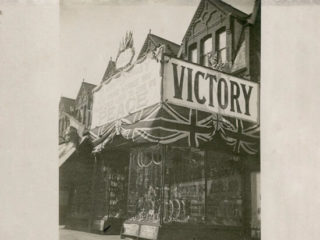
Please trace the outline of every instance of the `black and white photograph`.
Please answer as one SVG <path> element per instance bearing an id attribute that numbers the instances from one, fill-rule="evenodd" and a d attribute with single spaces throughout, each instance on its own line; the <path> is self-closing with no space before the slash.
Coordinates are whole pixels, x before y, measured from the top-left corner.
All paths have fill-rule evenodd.
<path id="1" fill-rule="evenodd" d="M 61 73 L 66 86 L 59 104 L 59 214 L 60 240 L 72 239 L 72 233 L 81 236 L 79 231 L 101 235 L 101 239 L 200 240 L 209 239 L 260 239 L 260 131 L 259 116 L 261 21 L 260 0 L 236 1 L 202 0 L 198 1 L 109 1 L 99 4 L 94 1 L 84 4 L 62 0 L 60 14 L 62 61 Z"/>
<path id="2" fill-rule="evenodd" d="M 17 240 L 275 240 L 319 240 L 320 156 L 320 107 L 320 71 L 318 57 L 320 53 L 320 0 L 0 0 L 0 239 Z"/>

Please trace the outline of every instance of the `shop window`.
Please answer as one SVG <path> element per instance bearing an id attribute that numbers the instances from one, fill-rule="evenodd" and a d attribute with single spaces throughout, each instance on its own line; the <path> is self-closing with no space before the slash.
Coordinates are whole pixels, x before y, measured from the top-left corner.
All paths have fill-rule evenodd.
<path id="1" fill-rule="evenodd" d="M 117 218 L 124 217 L 125 215 L 126 210 L 127 188 L 127 183 L 126 185 L 127 177 L 126 179 L 127 172 L 127 168 L 121 167 L 115 168 L 107 167 L 105 171 L 105 173 L 104 180 L 109 183 L 108 186 L 108 196 L 107 206 L 108 216 L 110 217 Z"/>
<path id="2" fill-rule="evenodd" d="M 77 120 L 80 122 L 82 122 L 81 114 L 80 110 L 77 110 Z"/>
<path id="3" fill-rule="evenodd" d="M 209 36 L 205 38 L 204 39 L 201 44 L 201 64 L 205 66 L 209 66 L 209 55 L 212 51 L 212 38 L 213 37 Z"/>
<path id="4" fill-rule="evenodd" d="M 167 160 L 165 170 L 165 175 L 164 179 L 165 183 L 164 190 L 164 215 L 163 220 L 167 223 L 171 222 L 190 223 L 202 223 L 205 219 L 205 193 L 204 158 L 204 152 L 196 149 L 184 148 L 171 148 L 167 154 Z"/>
<path id="5" fill-rule="evenodd" d="M 227 41 L 226 36 L 226 32 L 224 29 L 220 31 L 218 31 L 217 36 L 217 51 L 219 62 L 223 64 L 227 62 L 227 53 L 226 49 Z"/>
<path id="6" fill-rule="evenodd" d="M 241 188 L 242 188 L 239 162 L 235 161 L 232 155 L 220 152 L 215 152 L 209 151 L 207 154 L 206 172 L 207 180 L 207 222 L 210 224 L 222 226 L 241 226 L 242 218 L 242 205 Z"/>
<path id="7" fill-rule="evenodd" d="M 146 148 L 141 148 L 132 150 L 130 154 L 130 163 L 129 184 L 129 188 L 128 207 L 127 211 L 131 221 L 144 221 L 158 223 L 160 220 L 160 213 L 161 199 L 160 195 L 161 191 L 161 163 L 160 152 L 159 147 L 150 147 Z"/>
<path id="8" fill-rule="evenodd" d="M 189 61 L 195 63 L 199 62 L 198 61 L 197 46 L 198 45 L 194 44 L 190 46 L 189 51 Z"/>
<path id="9" fill-rule="evenodd" d="M 255 173 L 251 173 L 251 237 L 254 239 L 260 239 L 260 218 L 261 204 L 260 185 L 260 173 L 258 172 L 253 172 Z"/>

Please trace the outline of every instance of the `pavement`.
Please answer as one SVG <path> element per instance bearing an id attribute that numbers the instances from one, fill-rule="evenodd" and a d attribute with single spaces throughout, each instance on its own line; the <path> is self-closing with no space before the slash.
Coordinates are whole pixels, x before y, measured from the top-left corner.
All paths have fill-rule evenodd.
<path id="1" fill-rule="evenodd" d="M 103 235 L 90 233 L 79 231 L 72 230 L 60 228 L 59 231 L 59 240 L 120 240 L 120 235 Z"/>

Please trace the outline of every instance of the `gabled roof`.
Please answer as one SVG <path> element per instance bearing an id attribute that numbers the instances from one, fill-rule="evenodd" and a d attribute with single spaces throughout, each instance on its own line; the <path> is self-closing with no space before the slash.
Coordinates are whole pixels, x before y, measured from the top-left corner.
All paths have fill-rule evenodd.
<path id="1" fill-rule="evenodd" d="M 149 49 L 149 43 L 153 44 L 153 45 L 155 48 L 161 46 L 161 45 L 165 45 L 166 47 L 166 53 L 170 55 L 175 56 L 177 55 L 180 47 L 181 46 L 173 42 L 158 36 L 150 33 L 147 36 L 147 37 L 137 58 L 138 59 L 144 55 Z"/>
<path id="2" fill-rule="evenodd" d="M 92 88 L 93 89 L 97 86 L 95 85 L 94 84 L 83 81 L 78 92 L 76 100 L 78 99 L 79 95 L 82 91 L 82 89 L 86 90 L 86 92 L 92 92 Z"/>
<path id="3" fill-rule="evenodd" d="M 97 86 L 94 84 L 83 81 L 82 84 L 86 90 L 91 90 Z"/>
<path id="4" fill-rule="evenodd" d="M 102 79 L 102 82 L 106 80 L 113 75 L 116 71 L 116 65 L 115 61 L 112 61 L 112 59 L 110 59 L 107 67 Z"/>
<path id="5" fill-rule="evenodd" d="M 201 0 L 195 13 L 190 23 L 184 36 L 183 41 L 188 38 L 191 34 L 191 30 L 196 20 L 198 20 L 201 15 L 202 11 L 203 12 L 205 4 L 205 2 L 209 2 L 221 11 L 227 14 L 230 14 L 235 17 L 241 20 L 245 20 L 249 15 L 243 12 L 224 2 L 220 0 Z"/>
<path id="6" fill-rule="evenodd" d="M 261 7 L 261 0 L 255 0 L 255 3 L 254 8 L 252 13 L 248 19 L 249 20 L 247 20 L 249 24 L 254 24 L 257 22 L 255 21 L 260 21 L 260 17 L 261 11 L 260 13 Z"/>
<path id="7" fill-rule="evenodd" d="M 209 0 L 212 4 L 216 5 L 220 10 L 227 13 L 231 13 L 231 15 L 240 19 L 243 19 L 248 17 L 248 14 L 245 13 L 238 9 L 223 1 L 219 0 Z"/>
<path id="8" fill-rule="evenodd" d="M 74 107 L 75 103 L 75 99 L 73 99 L 61 96 L 63 97 L 60 98 L 59 107 L 62 105 L 63 105 L 66 112 L 71 113 L 70 108 L 70 107 Z"/>
<path id="9" fill-rule="evenodd" d="M 70 98 L 62 96 L 60 99 L 60 103 L 67 104 L 69 105 L 74 104 L 75 100 L 75 99 Z"/>

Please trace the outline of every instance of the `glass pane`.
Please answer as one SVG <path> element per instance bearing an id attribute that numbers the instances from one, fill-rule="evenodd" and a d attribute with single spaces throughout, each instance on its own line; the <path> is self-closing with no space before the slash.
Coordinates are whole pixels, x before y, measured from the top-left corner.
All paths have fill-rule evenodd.
<path id="1" fill-rule="evenodd" d="M 219 33 L 219 44 L 218 42 L 219 49 L 222 49 L 226 47 L 226 31 L 222 31 L 224 32 Z"/>
<path id="2" fill-rule="evenodd" d="M 233 160 L 232 155 L 220 152 L 215 152 L 209 151 L 207 158 L 207 222 L 211 224 L 225 226 L 241 226 L 242 222 L 242 207 L 241 188 L 242 188 L 240 171 L 238 171 L 239 167 L 237 162 Z"/>
<path id="3" fill-rule="evenodd" d="M 197 48 L 194 48 L 190 49 L 190 61 L 194 63 L 197 63 Z"/>
<path id="4" fill-rule="evenodd" d="M 204 167 L 204 152 L 195 149 L 185 148 L 172 148 L 167 154 L 165 182 L 164 195 L 165 204 L 164 207 L 164 222 L 197 223 L 204 222 L 205 212 L 204 214 L 205 200 L 205 190 Z"/>
<path id="5" fill-rule="evenodd" d="M 226 49 L 222 49 L 224 50 L 220 50 L 220 55 L 219 62 L 222 63 L 226 63 Z"/>
<path id="6" fill-rule="evenodd" d="M 211 37 L 207 39 L 203 42 L 203 46 L 202 51 L 203 55 L 205 55 L 210 52 L 212 51 L 212 39 Z"/>
<path id="7" fill-rule="evenodd" d="M 205 66 L 209 66 L 208 58 L 208 54 L 212 52 L 212 38 L 210 38 L 212 37 L 208 38 L 202 43 L 201 64 L 203 64 Z"/>
<path id="8" fill-rule="evenodd" d="M 202 64 L 205 66 L 209 66 L 208 55 L 204 55 L 203 57 Z"/>
<path id="9" fill-rule="evenodd" d="M 109 203 L 106 210 L 108 213 L 109 217 L 119 218 L 124 216 L 125 214 L 126 209 L 127 189 L 127 177 L 126 179 L 127 172 L 127 168 L 121 168 L 119 167 L 115 168 L 111 168 L 107 167 L 105 174 L 106 172 L 104 179 L 109 178 L 109 187 L 108 191 L 109 193 L 109 197 L 108 201 Z"/>
<path id="10" fill-rule="evenodd" d="M 86 124 L 86 118 L 87 108 L 85 104 L 84 108 L 83 113 L 84 118 L 83 116 L 83 124 Z"/>
<path id="11" fill-rule="evenodd" d="M 130 219 L 128 220 L 137 221 L 144 221 L 158 223 L 160 216 L 160 211 L 161 175 L 161 161 L 159 148 L 154 147 L 145 148 L 137 149 L 133 150 L 130 155 L 129 191 L 128 204 L 128 212 Z"/>

